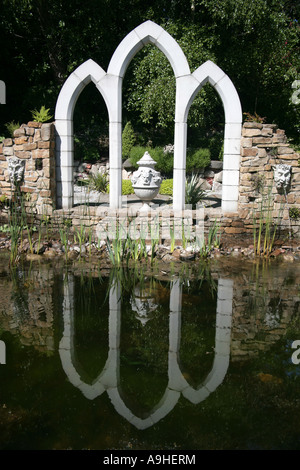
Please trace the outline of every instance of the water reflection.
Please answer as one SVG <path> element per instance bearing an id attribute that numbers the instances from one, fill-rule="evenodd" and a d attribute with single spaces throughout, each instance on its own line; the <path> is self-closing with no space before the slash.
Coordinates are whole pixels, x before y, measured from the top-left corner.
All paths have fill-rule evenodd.
<path id="1" fill-rule="evenodd" d="M 233 288 L 233 280 L 219 278 L 218 284 L 214 357 L 212 368 L 200 386 L 196 388 L 192 387 L 181 372 L 179 356 L 181 336 L 182 284 L 178 278 L 171 282 L 169 308 L 169 338 L 168 361 L 168 384 L 160 401 L 151 411 L 146 418 L 141 418 L 135 415 L 124 402 L 121 391 L 120 382 L 120 344 L 122 297 L 122 288 L 121 283 L 116 277 L 111 284 L 109 291 L 109 321 L 108 356 L 102 371 L 92 384 L 85 383 L 77 371 L 79 364 L 76 359 L 74 343 L 75 285 L 74 277 L 70 272 L 64 281 L 64 290 L 63 311 L 64 327 L 63 336 L 59 345 L 59 352 L 63 368 L 70 382 L 81 391 L 86 398 L 92 400 L 101 395 L 106 391 L 116 411 L 138 429 L 145 429 L 150 427 L 166 416 L 175 406 L 179 399 L 181 394 L 192 403 L 197 404 L 206 399 L 222 382 L 225 376 L 229 365 L 232 316 Z M 143 323 L 149 319 L 148 315 L 152 312 L 156 304 L 149 293 L 143 298 L 139 291 L 131 303 Z"/>

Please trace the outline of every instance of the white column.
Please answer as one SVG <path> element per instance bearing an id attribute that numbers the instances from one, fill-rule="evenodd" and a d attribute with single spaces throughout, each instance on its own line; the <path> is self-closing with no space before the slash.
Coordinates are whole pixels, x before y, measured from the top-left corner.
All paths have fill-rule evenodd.
<path id="1" fill-rule="evenodd" d="M 173 180 L 173 209 L 179 211 L 184 210 L 185 204 L 185 193 L 186 171 L 186 156 L 187 134 L 187 124 L 183 122 L 176 122 L 175 125 L 174 150 L 174 157 Z"/>
<path id="2" fill-rule="evenodd" d="M 57 208 L 70 209 L 73 205 L 73 168 L 74 154 L 73 131 L 73 120 L 58 119 L 55 121 L 56 133 L 56 171 L 57 193 Z"/>

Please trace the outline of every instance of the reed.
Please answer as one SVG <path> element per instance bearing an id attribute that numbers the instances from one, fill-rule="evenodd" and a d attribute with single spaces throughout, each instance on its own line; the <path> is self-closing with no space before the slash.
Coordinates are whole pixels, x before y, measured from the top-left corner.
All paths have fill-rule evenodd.
<path id="1" fill-rule="evenodd" d="M 283 209 L 281 204 L 275 224 L 273 215 L 274 199 L 272 196 L 272 187 L 267 188 L 267 194 L 262 194 L 258 214 L 254 210 L 252 214 L 253 222 L 253 237 L 254 255 L 259 256 L 268 257 L 271 253 L 273 248 L 276 235 L 281 221 Z"/>

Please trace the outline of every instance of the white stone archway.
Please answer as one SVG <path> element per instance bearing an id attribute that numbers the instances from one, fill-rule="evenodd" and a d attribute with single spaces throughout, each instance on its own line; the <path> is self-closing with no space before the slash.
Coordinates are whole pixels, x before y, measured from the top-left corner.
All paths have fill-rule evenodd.
<path id="1" fill-rule="evenodd" d="M 185 174 L 186 162 L 187 118 L 190 107 L 196 95 L 204 85 L 208 82 L 213 86 L 220 97 L 223 104 L 225 116 L 223 170 L 222 201 L 222 208 L 223 212 L 236 212 L 238 203 L 239 179 L 240 153 L 241 132 L 242 124 L 242 110 L 240 100 L 237 92 L 232 82 L 226 74 L 216 65 L 212 61 L 207 61 L 191 74 L 185 76 L 177 79 L 176 96 L 175 122 L 174 181 L 173 186 L 178 190 L 173 195 L 174 207 L 180 209 L 184 207 Z"/>
<path id="2" fill-rule="evenodd" d="M 151 43 L 155 45 L 166 55 L 172 66 L 176 80 L 175 139 L 174 164 L 173 175 L 174 181 L 173 206 L 174 210 L 183 210 L 185 201 L 185 180 L 187 129 L 187 119 L 188 111 L 194 98 L 203 85 L 208 81 L 214 86 L 222 100 L 225 113 L 224 168 L 224 178 L 222 200 L 222 211 L 237 211 L 240 145 L 242 116 L 241 107 L 238 95 L 231 81 L 221 69 L 209 61 L 201 65 L 192 75 L 186 58 L 177 42 L 160 26 L 150 21 L 146 21 L 126 36 L 114 52 L 106 73 L 101 67 L 91 60 L 87 61 L 75 70 L 66 81 L 59 95 L 55 112 L 55 116 L 57 135 L 57 206 L 68 209 L 73 206 L 73 112 L 78 96 L 87 83 L 93 81 L 103 97 L 107 106 L 109 117 L 110 203 L 110 208 L 116 209 L 121 208 L 122 182 L 122 83 L 127 67 L 134 56 L 144 45 Z"/>

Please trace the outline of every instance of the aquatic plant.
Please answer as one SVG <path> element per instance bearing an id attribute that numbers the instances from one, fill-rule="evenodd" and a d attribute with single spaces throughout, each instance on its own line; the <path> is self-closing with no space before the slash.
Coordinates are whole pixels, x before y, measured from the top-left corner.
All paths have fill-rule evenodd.
<path id="1" fill-rule="evenodd" d="M 207 257 L 214 248 L 218 248 L 220 245 L 221 237 L 220 226 L 220 222 L 219 224 L 216 218 L 211 226 L 210 224 L 209 231 L 207 237 L 202 239 L 202 241 L 197 240 L 195 241 L 198 242 L 199 251 L 200 258 Z"/>
<path id="2" fill-rule="evenodd" d="M 80 224 L 80 227 L 74 229 L 74 242 L 79 244 L 79 255 L 81 258 L 82 251 L 82 247 L 85 241 L 86 231 L 85 226 L 82 224 Z"/>
<path id="3" fill-rule="evenodd" d="M 66 226 L 59 228 L 59 231 L 61 242 L 64 248 L 65 256 L 66 260 L 68 260 L 69 243 L 69 235 L 70 227 Z"/>
<path id="4" fill-rule="evenodd" d="M 274 224 L 273 212 L 274 202 L 272 195 L 272 186 L 267 189 L 267 194 L 262 194 L 258 215 L 254 210 L 253 213 L 253 236 L 254 254 L 257 256 L 269 256 L 272 251 L 275 239 L 282 215 L 283 209 L 281 205 L 277 219 Z"/>

